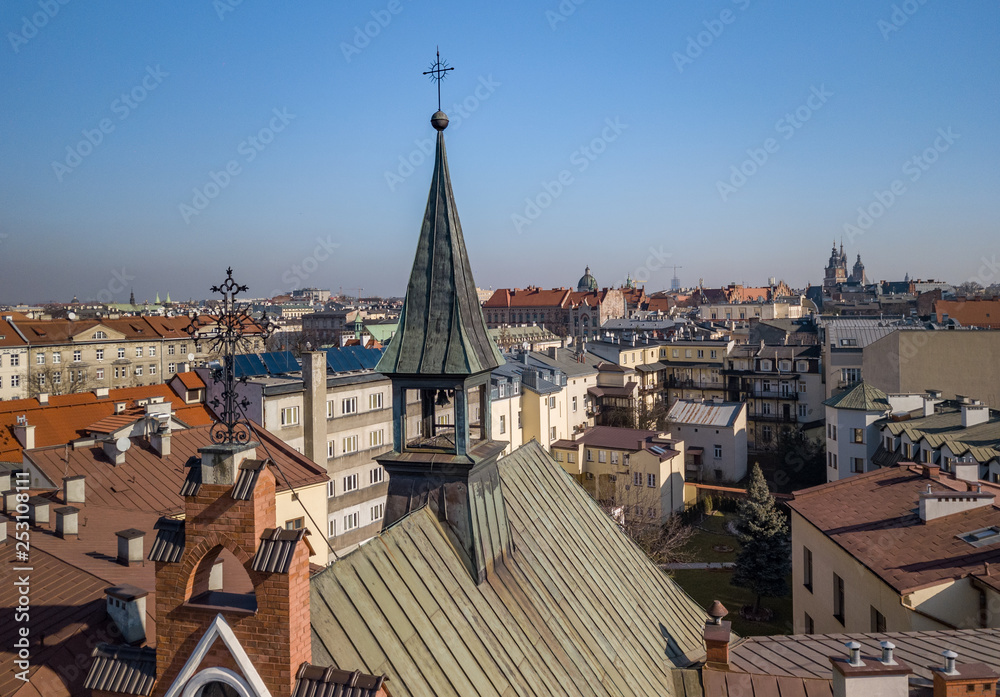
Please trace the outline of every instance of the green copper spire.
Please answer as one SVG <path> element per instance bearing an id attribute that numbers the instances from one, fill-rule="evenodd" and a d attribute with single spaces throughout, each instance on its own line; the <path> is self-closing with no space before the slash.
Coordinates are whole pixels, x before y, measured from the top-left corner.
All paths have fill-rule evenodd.
<path id="1" fill-rule="evenodd" d="M 438 130 L 435 163 L 426 209 L 397 333 L 391 341 L 377 367 L 378 372 L 391 375 L 470 375 L 492 370 L 504 363 L 496 345 L 488 333 L 473 278 L 451 185 L 443 134 L 447 121 L 446 117 L 433 123 Z"/>

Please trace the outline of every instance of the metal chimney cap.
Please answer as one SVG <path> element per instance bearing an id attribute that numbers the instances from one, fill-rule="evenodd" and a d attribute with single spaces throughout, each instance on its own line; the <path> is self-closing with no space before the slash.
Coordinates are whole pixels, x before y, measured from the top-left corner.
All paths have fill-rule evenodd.
<path id="1" fill-rule="evenodd" d="M 957 659 L 958 654 L 952 650 L 947 649 L 942 652 L 942 656 L 948 659 Z"/>
<path id="2" fill-rule="evenodd" d="M 717 623 L 721 622 L 722 618 L 728 615 L 728 611 L 719 600 L 714 600 L 713 604 L 709 607 L 708 612 L 709 616 Z"/>

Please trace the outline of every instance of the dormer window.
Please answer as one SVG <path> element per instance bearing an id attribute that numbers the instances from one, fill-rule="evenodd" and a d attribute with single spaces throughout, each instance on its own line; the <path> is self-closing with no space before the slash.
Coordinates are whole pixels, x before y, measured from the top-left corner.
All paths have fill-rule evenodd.
<path id="1" fill-rule="evenodd" d="M 101 330 L 99 330 L 93 333 L 92 338 L 95 339 L 107 339 L 107 333 Z"/>
<path id="2" fill-rule="evenodd" d="M 772 370 L 772 361 L 764 359 L 766 360 L 761 360 L 761 371 L 767 372 Z"/>
<path id="3" fill-rule="evenodd" d="M 791 371 L 791 361 L 784 360 L 779 362 L 779 370 L 784 371 Z"/>

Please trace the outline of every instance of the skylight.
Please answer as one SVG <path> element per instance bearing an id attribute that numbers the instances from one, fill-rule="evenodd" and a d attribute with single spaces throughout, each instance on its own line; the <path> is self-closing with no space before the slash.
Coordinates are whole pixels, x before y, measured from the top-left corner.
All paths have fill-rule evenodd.
<path id="1" fill-rule="evenodd" d="M 983 528 L 959 535 L 958 537 L 964 541 L 975 547 L 982 547 L 994 544 L 1000 541 L 1000 527 L 992 526 L 991 527 Z"/>

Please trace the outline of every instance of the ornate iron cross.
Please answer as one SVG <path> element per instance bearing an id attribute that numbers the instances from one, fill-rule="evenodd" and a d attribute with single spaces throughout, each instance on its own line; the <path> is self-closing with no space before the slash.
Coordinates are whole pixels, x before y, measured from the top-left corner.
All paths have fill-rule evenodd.
<path id="1" fill-rule="evenodd" d="M 265 339 L 273 332 L 274 326 L 265 313 L 259 320 L 252 316 L 249 305 L 237 305 L 237 295 L 248 290 L 248 286 L 237 284 L 232 277 L 232 269 L 227 267 L 227 278 L 223 284 L 211 288 L 212 292 L 223 295 L 218 315 L 194 315 L 185 330 L 193 338 L 209 341 L 210 352 L 219 355 L 222 360 L 221 365 L 212 371 L 213 382 L 222 383 L 222 394 L 209 401 L 221 420 L 214 423 L 211 429 L 211 440 L 216 443 L 246 443 L 251 439 L 251 426 L 243 414 L 250 403 L 246 398 L 240 399 L 237 390 L 237 383 L 246 383 L 247 376 L 236 377 L 235 357 L 253 350 L 248 335 L 255 335 Z"/>
<path id="2" fill-rule="evenodd" d="M 437 81 L 438 111 L 441 111 L 441 89 L 440 85 L 441 81 L 447 77 L 447 72 L 455 69 L 452 67 L 448 67 L 447 61 L 440 60 L 440 53 L 437 49 L 436 57 L 436 61 L 432 63 L 429 70 L 422 73 L 424 75 L 429 75 L 431 79 Z"/>

